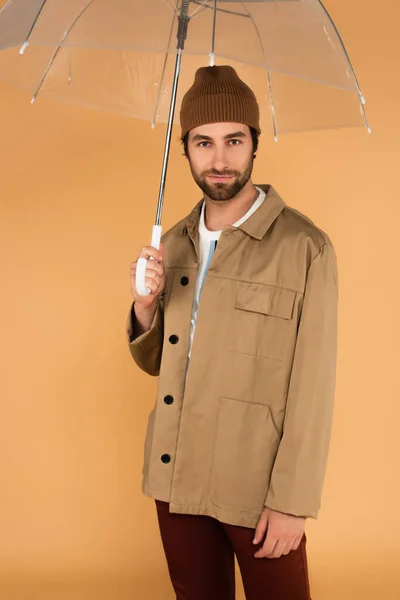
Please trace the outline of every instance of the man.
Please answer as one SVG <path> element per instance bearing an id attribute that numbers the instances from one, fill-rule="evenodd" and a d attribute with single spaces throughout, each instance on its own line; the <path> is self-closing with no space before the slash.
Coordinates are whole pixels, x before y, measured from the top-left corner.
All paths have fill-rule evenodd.
<path id="1" fill-rule="evenodd" d="M 138 366 L 151 375 L 159 375 L 158 395 L 148 423 L 143 470 L 143 492 L 156 500 L 159 525 L 171 579 L 178 600 L 235 600 L 234 554 L 238 560 L 247 600 L 310 600 L 306 553 L 305 518 L 317 518 L 327 459 L 332 420 L 336 354 L 337 306 L 336 256 L 328 236 L 305 217 L 285 204 L 271 185 L 254 186 L 251 176 L 260 131 L 258 105 L 253 93 L 229 66 L 199 68 L 193 85 L 184 97 L 180 114 L 183 143 L 193 177 L 205 195 L 190 214 L 165 234 L 160 252 L 150 247 L 142 248 L 140 256 L 155 259 L 148 262 L 146 283 L 152 295 L 140 298 L 135 287 L 136 262 L 131 265 L 131 283 L 134 299 L 127 326 L 130 351 Z"/>

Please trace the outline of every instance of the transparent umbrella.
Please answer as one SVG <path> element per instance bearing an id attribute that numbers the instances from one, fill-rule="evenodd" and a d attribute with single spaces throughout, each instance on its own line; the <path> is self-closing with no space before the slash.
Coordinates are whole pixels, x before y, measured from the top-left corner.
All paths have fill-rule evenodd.
<path id="1" fill-rule="evenodd" d="M 261 126 L 264 132 L 270 131 L 276 141 L 280 134 L 331 128 L 364 126 L 370 134 L 363 96 L 347 51 L 336 26 L 320 0 L 102 0 L 8 0 L 0 10 L 0 78 L 30 92 L 32 103 L 42 96 L 147 120 L 154 126 L 158 122 L 168 123 L 155 226 L 151 244 L 159 248 L 161 233 L 161 218 L 172 128 L 178 117 L 178 111 L 183 93 L 191 86 L 196 68 L 210 64 L 230 64 L 254 91 L 259 101 L 261 113 Z M 144 295 L 149 293 L 144 284 L 146 261 L 138 269 L 138 290 Z"/>

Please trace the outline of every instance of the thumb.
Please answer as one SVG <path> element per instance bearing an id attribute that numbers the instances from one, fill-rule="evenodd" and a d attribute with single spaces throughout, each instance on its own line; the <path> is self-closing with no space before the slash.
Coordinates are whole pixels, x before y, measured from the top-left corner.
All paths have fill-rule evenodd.
<path id="1" fill-rule="evenodd" d="M 163 243 L 160 242 L 160 250 L 159 250 L 161 254 L 162 258 L 164 255 L 164 247 Z"/>
<path id="2" fill-rule="evenodd" d="M 253 540 L 253 544 L 257 544 L 260 543 L 264 536 L 267 528 L 268 520 L 268 516 L 266 512 L 264 512 L 261 516 L 255 532 L 255 535 Z"/>

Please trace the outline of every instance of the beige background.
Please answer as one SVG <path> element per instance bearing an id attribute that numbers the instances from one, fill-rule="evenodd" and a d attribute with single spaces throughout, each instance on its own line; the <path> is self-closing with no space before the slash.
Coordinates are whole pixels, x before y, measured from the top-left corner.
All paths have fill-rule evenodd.
<path id="1" fill-rule="evenodd" d="M 152 132 L 148 124 L 43 100 L 31 107 L 27 96 L 4 85 L 0 86 L 1 309 L 0 522 L 0 600 L 84 600 L 173 599 L 157 528 L 153 502 L 141 496 L 140 479 L 145 423 L 156 392 L 156 380 L 141 373 L 131 360 L 125 340 L 124 325 L 130 301 L 129 264 L 149 237 L 154 217 L 164 133 L 162 125 Z M 340 336 L 335 421 L 322 507 L 318 521 L 307 520 L 309 566 L 313 600 L 396 600 L 400 598 L 399 566 L 400 562 L 399 401 L 399 206 L 398 175 L 400 162 L 399 83 L 400 42 L 398 34 L 399 8 L 396 0 L 330 0 L 327 4 L 345 40 L 366 97 L 373 135 L 359 129 L 286 136 L 277 144 L 262 138 L 254 181 L 273 184 L 288 204 L 306 213 L 331 236 L 337 250 L 340 273 Z M 163 227 L 168 228 L 187 213 L 199 198 L 174 132 Z M 239 582 L 238 600 L 244 599 Z"/>

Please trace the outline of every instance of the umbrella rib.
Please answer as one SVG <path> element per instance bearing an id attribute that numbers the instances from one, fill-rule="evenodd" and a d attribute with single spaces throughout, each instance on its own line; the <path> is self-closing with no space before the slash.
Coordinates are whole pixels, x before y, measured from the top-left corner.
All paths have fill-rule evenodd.
<path id="1" fill-rule="evenodd" d="M 7 1 L 0 9 L 0 15 L 3 12 L 12 1 L 13 0 L 7 0 Z"/>
<path id="2" fill-rule="evenodd" d="M 217 11 L 229 14 L 246 18 L 250 18 L 249 14 L 244 14 L 233 11 L 228 10 L 219 8 L 217 8 Z M 202 6 L 205 10 L 207 8 L 213 10 L 213 6 L 211 6 L 206 3 L 209 0 L 206 0 L 202 2 L 199 0 L 190 0 L 191 2 L 192 3 L 200 6 L 200 9 Z M 196 15 L 197 17 L 198 12 L 195 11 L 191 17 L 192 18 Z"/>
<path id="3" fill-rule="evenodd" d="M 37 89 L 36 90 L 32 98 L 31 103 L 33 104 L 42 88 L 45 81 L 50 70 L 62 47 L 62 44 L 67 38 L 76 24 L 86 11 L 94 2 L 96 0 L 89 0 L 88 4 L 82 9 L 70 26 L 65 32 L 58 47 L 52 56 Z"/>
<path id="4" fill-rule="evenodd" d="M 368 133 L 372 133 L 369 125 L 368 118 L 366 113 L 365 106 L 366 102 L 361 90 L 352 62 L 349 55 L 343 40 L 336 25 L 333 20 L 328 11 L 321 0 L 317 0 L 318 4 L 320 5 L 327 17 L 337 36 L 338 36 L 339 42 L 345 55 L 351 70 L 357 89 L 360 99 L 361 107 L 365 121 L 366 126 Z"/>
<path id="5" fill-rule="evenodd" d="M 260 43 L 261 48 L 264 59 L 265 70 L 266 72 L 269 90 L 270 105 L 271 109 L 272 117 L 274 132 L 274 140 L 278 142 L 278 137 L 276 117 L 274 102 L 270 72 L 268 67 L 264 48 L 259 30 L 255 22 L 253 17 L 248 9 L 247 9 L 242 2 L 243 9 L 247 11 L 249 17 L 253 25 Z"/>
<path id="6" fill-rule="evenodd" d="M 165 54 L 163 67 L 159 83 L 159 87 L 155 107 L 152 122 L 152 129 L 155 126 L 156 116 L 161 96 L 162 86 L 164 79 L 166 68 L 168 56 L 168 51 L 170 47 L 174 24 L 176 15 L 174 14 L 171 25 L 167 47 L 166 53 Z"/>
<path id="7" fill-rule="evenodd" d="M 48 0 L 44 0 L 32 24 L 23 44 L 20 50 L 20 55 L 24 54 L 25 50 L 28 46 L 29 44 L 30 38 L 35 28 L 39 18 L 44 8 L 47 1 Z"/>
<path id="8" fill-rule="evenodd" d="M 172 6 L 168 6 L 166 0 L 162 0 L 165 5 L 170 11 L 171 9 L 176 16 L 177 10 L 177 6 L 178 5 L 174 4 L 173 0 L 170 0 L 170 5 Z"/>
<path id="9" fill-rule="evenodd" d="M 190 19 L 194 19 L 197 15 L 203 12 L 205 8 L 210 8 L 207 4 L 208 0 L 199 1 L 193 2 L 195 1 L 191 0 L 192 2 L 193 3 L 198 5 L 198 8 L 194 10 L 194 12 L 190 15 Z"/>

